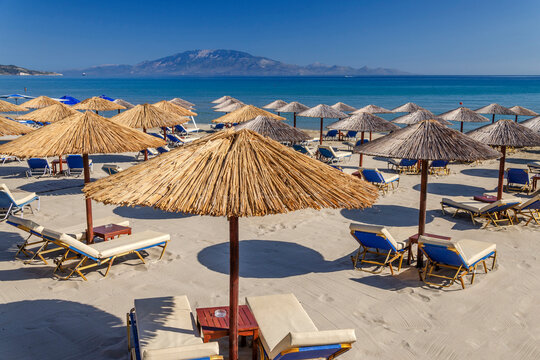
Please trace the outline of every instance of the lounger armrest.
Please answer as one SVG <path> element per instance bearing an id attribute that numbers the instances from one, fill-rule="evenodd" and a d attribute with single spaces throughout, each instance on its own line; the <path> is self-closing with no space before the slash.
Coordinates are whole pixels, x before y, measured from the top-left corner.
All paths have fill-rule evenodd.
<path id="1" fill-rule="evenodd" d="M 276 346 L 272 351 L 271 355 L 276 355 L 284 351 L 294 348 L 314 346 L 320 346 L 345 343 L 350 344 L 355 342 L 356 338 L 354 329 L 344 329 L 342 330 L 329 330 L 323 331 L 301 332 L 292 332 L 286 335 Z"/>
<path id="2" fill-rule="evenodd" d="M 196 359 L 218 355 L 219 355 L 219 346 L 217 342 L 204 343 L 170 348 L 145 350 L 142 355 L 142 359 L 147 360 L 183 360 Z"/>

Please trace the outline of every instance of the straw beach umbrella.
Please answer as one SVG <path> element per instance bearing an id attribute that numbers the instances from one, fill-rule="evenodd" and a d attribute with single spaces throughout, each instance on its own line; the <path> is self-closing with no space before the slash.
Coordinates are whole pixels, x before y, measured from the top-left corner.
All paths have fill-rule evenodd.
<path id="1" fill-rule="evenodd" d="M 342 102 L 338 102 L 335 104 L 330 106 L 333 108 L 339 111 L 341 111 L 345 113 L 349 113 L 354 111 L 357 110 L 357 109 L 353 107 Z"/>
<path id="2" fill-rule="evenodd" d="M 460 122 L 460 132 L 464 133 L 463 132 L 463 122 L 489 122 L 489 119 L 483 116 L 472 110 L 465 107 L 458 107 L 458 108 L 446 112 L 439 115 L 438 117 L 444 119 L 444 120 Z"/>
<path id="3" fill-rule="evenodd" d="M 518 122 L 518 116 L 538 116 L 539 114 L 529 109 L 525 108 L 521 106 L 516 105 L 508 109 L 511 110 L 515 115 L 515 122 Z"/>
<path id="4" fill-rule="evenodd" d="M 428 160 L 469 161 L 473 161 L 485 159 L 491 159 L 499 157 L 500 153 L 466 135 L 445 126 L 436 120 L 425 120 L 396 131 L 366 144 L 354 148 L 355 152 L 362 153 L 367 155 L 397 158 L 415 159 L 421 161 L 421 183 L 418 234 L 423 235 L 425 230 L 428 166 Z M 421 258 L 419 253 L 418 267 L 422 266 Z"/>
<path id="5" fill-rule="evenodd" d="M 276 110 L 277 114 L 280 115 L 280 113 L 279 109 L 282 107 L 286 106 L 287 104 L 285 101 L 281 100 L 276 100 L 262 107 L 264 109 Z"/>
<path id="6" fill-rule="evenodd" d="M 334 118 L 341 119 L 347 117 L 347 114 L 344 113 L 324 104 L 319 104 L 319 105 L 304 111 L 298 114 L 299 116 L 320 118 L 320 143 L 322 146 L 323 140 L 323 124 L 324 118 Z"/>
<path id="7" fill-rule="evenodd" d="M 299 113 L 308 109 L 309 109 L 309 107 L 305 105 L 298 102 L 294 101 L 278 109 L 279 113 L 283 112 L 288 113 L 292 112 L 293 114 L 293 127 L 296 127 L 296 117 L 297 113 Z"/>
<path id="8" fill-rule="evenodd" d="M 126 109 L 130 109 L 136 106 L 127 101 L 122 99 L 115 99 L 113 102 L 124 107 Z M 118 109 L 118 113 L 122 112 L 121 111 L 121 109 Z"/>
<path id="9" fill-rule="evenodd" d="M 243 104 L 244 103 L 234 103 L 217 109 L 216 109 L 213 111 L 220 112 L 229 113 L 239 109 L 247 105 Z"/>
<path id="10" fill-rule="evenodd" d="M 127 108 L 126 107 L 108 100 L 104 99 L 100 97 L 91 97 L 93 98 L 88 98 L 72 106 L 73 109 L 80 110 L 92 110 L 96 112 L 97 115 L 99 111 L 123 110 Z"/>
<path id="11" fill-rule="evenodd" d="M 502 119 L 492 124 L 489 124 L 469 132 L 465 134 L 482 143 L 492 146 L 500 146 L 502 155 L 500 160 L 497 196 L 498 201 L 502 198 L 503 184 L 505 167 L 506 151 L 507 146 L 515 147 L 536 146 L 540 146 L 540 135 L 532 130 L 520 124 L 514 122 L 508 119 Z"/>
<path id="12" fill-rule="evenodd" d="M 223 96 L 219 98 L 212 101 L 210 102 L 212 103 L 217 104 L 227 101 L 225 100 L 234 99 L 233 97 L 229 96 Z"/>
<path id="13" fill-rule="evenodd" d="M 23 103 L 22 106 L 29 109 L 39 109 L 47 107 L 53 105 L 57 105 L 62 103 L 58 101 L 53 99 L 46 96 L 40 96 L 38 97 L 30 100 Z"/>
<path id="14" fill-rule="evenodd" d="M 21 112 L 28 111 L 28 109 L 22 106 L 13 104 L 9 102 L 1 100 L 0 101 L 0 112 Z"/>
<path id="15" fill-rule="evenodd" d="M 220 109 L 224 107 L 226 107 L 230 105 L 238 103 L 242 104 L 244 103 L 239 100 L 235 99 L 229 99 L 212 107 L 214 109 Z"/>
<path id="16" fill-rule="evenodd" d="M 38 109 L 23 115 L 17 116 L 17 119 L 24 120 L 28 120 L 40 122 L 55 122 L 63 119 L 70 116 L 77 114 L 77 111 L 66 105 L 59 103 Z"/>
<path id="17" fill-rule="evenodd" d="M 536 132 L 540 132 L 540 116 L 535 117 L 530 119 L 528 119 L 520 123 L 522 125 Z"/>
<path id="18" fill-rule="evenodd" d="M 398 130 L 400 129 L 400 127 L 382 118 L 372 114 L 366 112 L 357 114 L 336 122 L 328 126 L 329 129 L 348 131 L 361 131 L 361 144 L 364 144 L 364 133 L 368 131 L 386 132 Z M 362 167 L 363 159 L 363 154 L 360 154 L 359 167 Z"/>
<path id="19" fill-rule="evenodd" d="M 293 127 L 285 123 L 285 122 L 264 116 L 258 116 L 254 119 L 236 126 L 234 130 L 238 131 L 242 129 L 249 129 L 279 142 L 289 142 L 293 143 L 305 141 L 311 138 L 307 133 L 299 129 Z"/>
<path id="20" fill-rule="evenodd" d="M 176 104 L 169 101 L 167 101 L 163 100 L 153 104 L 153 106 L 165 111 L 171 112 L 177 115 L 185 117 L 188 116 L 197 116 L 197 113 L 194 112 L 182 106 Z M 186 119 L 186 122 L 190 120 Z"/>
<path id="21" fill-rule="evenodd" d="M 265 110 L 259 108 L 252 105 L 246 105 L 234 111 L 224 115 L 216 119 L 212 120 L 212 122 L 217 123 L 223 123 L 227 124 L 240 123 L 245 122 L 251 120 L 260 115 L 270 117 L 279 120 L 285 120 L 285 118 L 269 112 Z"/>
<path id="22" fill-rule="evenodd" d="M 26 134 L 34 130 L 34 129 L 28 126 L 21 124 L 16 121 L 11 120 L 0 116 L 0 136 L 13 135 L 17 135 Z"/>
<path id="23" fill-rule="evenodd" d="M 415 124 L 421 121 L 433 119 L 438 121 L 444 125 L 451 125 L 451 123 L 438 116 L 435 116 L 431 111 L 423 109 L 418 110 L 405 115 L 400 116 L 392 120 L 392 123 L 404 124 L 408 125 Z"/>
<path id="24" fill-rule="evenodd" d="M 49 125 L 33 131 L 25 135 L 0 146 L 0 153 L 15 156 L 22 158 L 57 156 L 68 154 L 82 154 L 84 166 L 84 183 L 90 183 L 89 154 L 107 153 L 120 153 L 130 151 L 137 151 L 149 147 L 162 146 L 165 141 L 118 124 L 91 112 L 79 113 Z M 91 201 L 86 198 L 87 234 L 87 242 L 93 242 L 93 227 Z"/>
<path id="25" fill-rule="evenodd" d="M 358 114 L 364 112 L 375 114 L 392 113 L 392 111 L 376 105 L 371 104 L 363 107 L 352 112 L 353 115 Z"/>
<path id="26" fill-rule="evenodd" d="M 476 113 L 483 114 L 492 114 L 492 123 L 496 122 L 495 121 L 495 116 L 496 114 L 503 115 L 516 115 L 514 112 L 507 108 L 495 103 L 492 103 L 492 104 L 485 106 L 475 110 Z"/>
<path id="27" fill-rule="evenodd" d="M 390 111 L 393 113 L 397 113 L 404 112 L 411 113 L 420 110 L 425 110 L 424 108 L 414 103 L 410 102 L 407 103 L 402 105 L 395 108 Z"/>
<path id="28" fill-rule="evenodd" d="M 174 98 L 168 101 L 172 103 L 181 106 L 185 108 L 192 108 L 196 105 L 186 100 L 179 98 Z"/>
<path id="29" fill-rule="evenodd" d="M 377 196 L 375 187 L 282 145 L 277 142 L 247 129 L 236 131 L 231 130 L 219 132 L 108 177 L 87 185 L 84 190 L 87 197 L 104 203 L 125 206 L 147 206 L 169 212 L 179 212 L 197 215 L 226 216 L 229 221 L 230 262 L 229 359 L 238 360 L 238 302 L 239 280 L 239 217 L 263 216 L 305 209 L 340 208 L 364 208 L 372 205 Z"/>

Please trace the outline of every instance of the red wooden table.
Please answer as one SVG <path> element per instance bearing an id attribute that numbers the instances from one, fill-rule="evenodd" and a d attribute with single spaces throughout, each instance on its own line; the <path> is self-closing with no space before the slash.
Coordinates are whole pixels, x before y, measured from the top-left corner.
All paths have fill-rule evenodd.
<path id="1" fill-rule="evenodd" d="M 419 234 L 418 233 L 409 237 L 409 246 L 410 246 L 408 254 L 408 264 L 410 265 L 411 260 L 411 256 L 412 244 L 414 243 L 418 243 Z M 422 269 L 423 265 L 423 255 L 419 247 L 417 250 L 417 267 Z M 451 238 L 449 237 L 433 234 L 426 233 L 423 235 L 439 239 L 446 240 L 451 240 Z"/>
<path id="2" fill-rule="evenodd" d="M 203 340 L 205 343 L 213 339 L 218 339 L 229 335 L 229 306 L 223 306 L 222 307 L 200 308 L 196 308 L 197 318 L 197 322 L 203 336 Z M 239 305 L 238 328 L 238 332 L 242 339 L 242 343 L 245 344 L 245 336 L 253 336 L 253 360 L 257 360 L 258 356 L 256 341 L 259 336 L 259 330 L 258 325 L 247 305 Z M 223 317 L 215 317 L 215 310 L 224 310 L 227 314 Z"/>
<path id="3" fill-rule="evenodd" d="M 540 179 L 540 174 L 538 174 L 534 175 L 531 179 L 532 183 L 532 187 L 533 191 L 535 191 L 537 187 L 537 183 Z"/>
<path id="4" fill-rule="evenodd" d="M 92 228 L 95 236 L 102 238 L 105 241 L 107 241 L 123 234 L 131 235 L 131 229 L 130 227 L 113 224 L 110 224 Z"/>
<path id="5" fill-rule="evenodd" d="M 474 197 L 473 195 L 473 200 L 479 201 L 487 203 L 492 203 L 496 201 L 497 201 L 497 196 L 489 195 L 475 195 Z"/>
<path id="6" fill-rule="evenodd" d="M 61 162 L 57 159 L 56 159 L 51 162 L 52 167 L 52 171 L 53 175 L 58 174 L 57 167 L 60 163 Z M 65 164 L 67 167 L 67 161 L 64 159 L 62 159 L 62 164 Z M 62 171 L 61 169 L 60 173 Z"/>

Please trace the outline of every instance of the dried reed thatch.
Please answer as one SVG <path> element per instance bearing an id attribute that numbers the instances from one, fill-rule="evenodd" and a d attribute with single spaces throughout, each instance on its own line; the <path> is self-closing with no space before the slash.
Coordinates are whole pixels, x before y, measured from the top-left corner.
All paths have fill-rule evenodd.
<path id="1" fill-rule="evenodd" d="M 522 125 L 534 131 L 539 132 L 540 132 L 540 116 L 535 117 L 530 119 L 528 119 L 520 123 Z"/>
<path id="2" fill-rule="evenodd" d="M 179 98 L 174 98 L 169 101 L 175 104 L 186 108 L 190 108 L 195 107 L 195 104 L 183 99 Z"/>
<path id="3" fill-rule="evenodd" d="M 276 110 L 280 112 L 291 113 L 298 113 L 306 110 L 310 108 L 309 107 L 301 103 L 294 101 Z"/>
<path id="4" fill-rule="evenodd" d="M 115 99 L 113 102 L 124 107 L 124 108 L 129 109 L 134 108 L 132 107 L 136 106 L 127 101 L 122 99 Z"/>
<path id="5" fill-rule="evenodd" d="M 222 107 L 218 109 L 213 110 L 217 112 L 222 112 L 227 113 L 232 112 L 245 106 L 246 106 L 245 104 L 241 103 L 234 103 L 227 106 Z"/>
<path id="6" fill-rule="evenodd" d="M 494 114 L 505 115 L 516 115 L 514 112 L 507 108 L 495 103 L 492 103 L 492 104 L 485 106 L 475 110 L 476 113 L 483 114 L 491 114 L 496 115 Z"/>
<path id="7" fill-rule="evenodd" d="M 0 101 L 0 112 L 21 112 L 28 111 L 28 109 L 22 106 L 13 104 L 9 102 L 1 100 Z"/>
<path id="8" fill-rule="evenodd" d="M 442 118 L 449 121 L 464 122 L 487 122 L 490 120 L 483 116 L 472 110 L 465 107 L 458 107 L 458 108 L 446 112 L 439 115 L 438 117 Z"/>
<path id="9" fill-rule="evenodd" d="M 194 112 L 186 108 L 176 104 L 169 101 L 162 100 L 152 105 L 162 110 L 166 111 L 171 112 L 177 115 L 186 117 L 187 116 L 197 116 L 197 113 Z M 186 121 L 189 121 L 189 118 L 186 118 Z"/>
<path id="10" fill-rule="evenodd" d="M 58 101 L 53 99 L 46 96 L 40 96 L 38 97 L 30 100 L 23 103 L 22 106 L 29 109 L 39 109 L 47 107 L 53 105 L 55 105 L 62 104 Z"/>
<path id="11" fill-rule="evenodd" d="M 406 127 L 390 134 L 354 148 L 354 152 L 375 156 L 424 160 L 474 161 L 478 160 L 498 158 L 501 154 L 490 147 L 473 139 L 466 135 L 445 126 L 434 120 L 425 120 Z"/>
<path id="12" fill-rule="evenodd" d="M 337 103 L 331 106 L 333 108 L 339 111 L 346 112 L 348 113 L 356 110 L 356 108 L 342 102 L 337 102 Z"/>
<path id="13" fill-rule="evenodd" d="M 284 213 L 309 208 L 364 208 L 372 205 L 377 198 L 376 189 L 371 185 L 304 155 L 250 130 L 245 129 L 240 131 L 225 130 L 214 134 L 111 176 L 99 180 L 85 186 L 83 190 L 88 197 L 106 204 L 116 204 L 124 206 L 147 206 L 170 212 L 180 212 L 200 215 L 242 217 Z"/>
<path id="14" fill-rule="evenodd" d="M 21 158 L 57 156 L 68 154 L 120 153 L 130 151 L 137 151 L 150 147 L 159 147 L 166 143 L 162 140 L 116 123 L 91 112 L 79 113 L 49 125 L 33 131 L 25 135 L 0 146 L 0 153 L 17 156 Z"/>
<path id="15" fill-rule="evenodd" d="M 120 114 L 113 116 L 111 120 L 119 124 L 132 128 L 141 128 L 144 130 L 159 127 L 166 127 L 181 124 L 186 122 L 186 118 L 171 112 L 163 110 L 151 104 L 140 104 L 131 109 L 127 110 Z"/>
<path id="16" fill-rule="evenodd" d="M 0 136 L 13 135 L 17 135 L 26 134 L 34 130 L 34 129 L 25 125 L 21 124 L 16 121 L 11 120 L 0 116 Z"/>
<path id="17" fill-rule="evenodd" d="M 400 127 L 380 117 L 367 112 L 363 112 L 346 118 L 333 123 L 328 126 L 329 129 L 341 130 L 345 131 L 376 132 L 385 132 L 399 130 Z"/>
<path id="18" fill-rule="evenodd" d="M 470 137 L 482 143 L 493 146 L 506 146 L 515 147 L 540 146 L 540 135 L 529 128 L 508 119 L 501 119 L 494 123 L 490 124 L 484 126 L 466 133 Z"/>
<path id="19" fill-rule="evenodd" d="M 230 99 L 234 99 L 233 97 L 229 96 L 223 96 L 219 98 L 212 101 L 210 102 L 213 103 L 218 104 Z"/>
<path id="20" fill-rule="evenodd" d="M 323 104 L 320 104 L 312 108 L 305 110 L 297 115 L 305 117 L 326 118 L 346 118 L 348 115 L 327 105 Z"/>
<path id="21" fill-rule="evenodd" d="M 352 114 L 357 114 L 365 112 L 374 114 L 391 113 L 392 113 L 392 111 L 379 106 L 374 105 L 370 104 L 352 112 Z"/>
<path id="22" fill-rule="evenodd" d="M 93 97 L 84 100 L 72 106 L 73 109 L 80 110 L 108 111 L 117 110 L 122 110 L 126 109 L 126 107 L 105 99 L 98 97 Z"/>
<path id="23" fill-rule="evenodd" d="M 420 110 L 425 110 L 425 109 L 418 105 L 414 103 L 410 102 L 407 103 L 402 105 L 395 108 L 390 111 L 393 113 L 406 112 L 411 113 Z"/>
<path id="24" fill-rule="evenodd" d="M 305 132 L 289 125 L 281 121 L 265 116 L 258 116 L 254 119 L 243 123 L 235 127 L 236 132 L 243 129 L 249 129 L 279 142 L 292 142 L 292 143 L 305 141 L 312 138 Z"/>
<path id="25" fill-rule="evenodd" d="M 215 109 L 220 109 L 224 107 L 230 106 L 230 105 L 238 103 L 243 104 L 245 104 L 239 100 L 235 99 L 229 99 L 225 101 L 214 106 L 212 107 Z"/>
<path id="26" fill-rule="evenodd" d="M 436 116 L 428 110 L 422 109 L 423 110 L 418 110 L 408 114 L 400 116 L 392 120 L 393 123 L 405 124 L 409 125 L 417 123 L 424 120 L 429 120 L 431 119 L 439 121 L 442 125 L 451 125 L 451 123 L 447 121 L 440 117 Z"/>
<path id="27" fill-rule="evenodd" d="M 529 109 L 519 106 L 515 105 L 517 106 L 510 107 L 509 110 L 510 110 L 517 116 L 538 116 L 539 114 Z"/>
<path id="28" fill-rule="evenodd" d="M 259 108 L 252 105 L 246 105 L 241 108 L 234 111 L 230 113 L 224 115 L 216 119 L 212 120 L 212 122 L 217 123 L 240 123 L 245 122 L 251 120 L 260 115 L 270 117 L 279 120 L 285 120 L 285 118 L 269 112 L 265 110 Z"/>
<path id="29" fill-rule="evenodd" d="M 276 110 L 287 105 L 287 104 L 285 101 L 278 99 L 262 107 L 263 109 L 267 109 Z"/>
<path id="30" fill-rule="evenodd" d="M 35 110 L 26 114 L 20 115 L 16 119 L 27 120 L 42 122 L 55 122 L 63 119 L 70 116 L 77 114 L 77 111 L 66 105 L 59 103 L 47 107 Z"/>

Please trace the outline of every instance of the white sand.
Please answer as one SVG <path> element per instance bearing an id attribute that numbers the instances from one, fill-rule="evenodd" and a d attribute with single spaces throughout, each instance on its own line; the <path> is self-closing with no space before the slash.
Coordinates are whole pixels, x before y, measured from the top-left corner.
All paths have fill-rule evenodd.
<path id="1" fill-rule="evenodd" d="M 407 266 L 393 278 L 387 269 L 378 275 L 352 270 L 350 255 L 358 249 L 347 228 L 351 222 L 388 225 L 396 236 L 404 238 L 416 232 L 419 195 L 419 176 L 404 175 L 398 190 L 380 198 L 374 207 L 365 211 L 309 210 L 283 215 L 240 219 L 241 255 L 240 295 L 242 304 L 245 296 L 292 292 L 297 296 L 319 329 L 355 328 L 358 341 L 341 359 L 482 359 L 494 358 L 540 359 L 540 314 L 537 310 L 540 294 L 539 229 L 536 225 L 481 229 L 465 216 L 454 217 L 441 215 L 439 202 L 442 196 L 472 195 L 495 190 L 498 161 L 487 161 L 475 166 L 451 165 L 451 176 L 430 178 L 426 231 L 458 238 L 469 238 L 496 243 L 499 253 L 498 268 L 486 275 L 480 272 L 473 285 L 464 290 L 458 285 L 442 290 L 425 287 L 418 279 L 416 268 Z M 118 208 L 94 203 L 94 218 L 116 214 L 130 220 L 135 232 L 149 229 L 171 233 L 172 240 L 163 259 L 158 262 L 159 250 L 150 249 L 145 266 L 133 255 L 113 266 L 108 277 L 103 279 L 104 269 L 89 272 L 87 283 L 78 277 L 67 281 L 59 281 L 52 277 L 53 265 L 27 264 L 13 258 L 17 244 L 23 241 L 24 233 L 4 223 L 0 225 L 0 359 L 125 359 L 127 355 L 125 315 L 133 306 L 133 298 L 187 294 L 193 308 L 228 304 L 228 224 L 225 218 L 217 218 L 169 214 L 145 208 Z M 41 211 L 28 217 L 38 222 L 60 228 L 84 222 L 84 202 L 80 192 L 81 178 L 54 178 L 26 179 L 18 174 L 26 168 L 25 162 L 0 166 L 0 177 L 12 189 L 45 192 L 41 194 Z M 115 162 L 126 168 L 134 162 L 131 154 L 94 156 L 94 178 L 104 177 L 101 164 Z M 508 166 L 524 167 L 529 159 L 540 159 L 539 151 L 511 153 Z M 384 163 L 365 156 L 365 167 L 387 168 Z M 358 163 L 358 155 L 343 164 L 346 171 L 352 172 Z M 227 340 L 220 341 L 222 354 L 227 355 Z M 249 358 L 250 351 L 244 348 L 242 358 Z"/>

